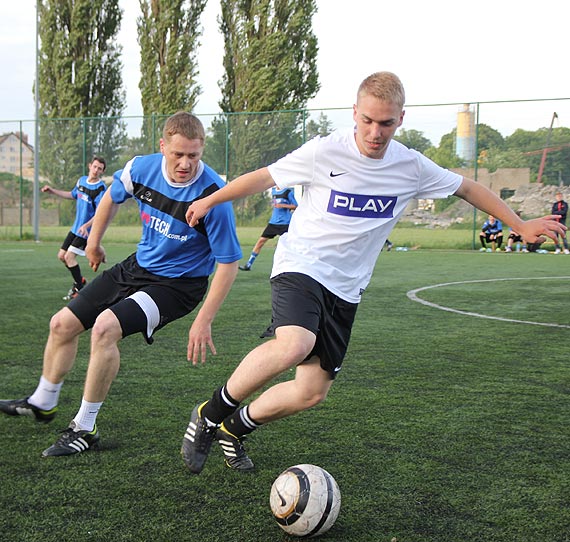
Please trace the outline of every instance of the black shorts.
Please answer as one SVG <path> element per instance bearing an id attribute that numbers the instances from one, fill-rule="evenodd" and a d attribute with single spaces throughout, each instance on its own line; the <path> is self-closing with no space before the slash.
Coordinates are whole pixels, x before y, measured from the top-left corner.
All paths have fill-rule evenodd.
<path id="1" fill-rule="evenodd" d="M 315 355 L 319 357 L 321 368 L 329 373 L 333 380 L 340 369 L 348 347 L 352 328 L 358 304 L 348 302 L 333 294 L 318 282 L 310 277 L 300 273 L 283 273 L 271 279 L 272 293 L 272 323 L 266 335 L 271 335 L 277 327 L 289 325 L 294 325 L 302 327 L 317 335 L 314 348 L 306 359 Z"/>
<path id="2" fill-rule="evenodd" d="M 494 234 L 483 232 L 480 233 L 480 238 L 485 237 L 486 241 L 488 242 L 492 240 L 491 237 L 492 235 L 496 240 L 498 237 L 502 237 L 502 233 L 501 231 Z"/>
<path id="3" fill-rule="evenodd" d="M 152 274 L 138 264 L 135 253 L 102 273 L 84 287 L 75 298 L 70 301 L 68 307 L 81 322 L 85 329 L 89 329 L 93 326 L 98 315 L 108 308 L 114 312 L 120 322 L 124 337 L 141 332 L 149 344 L 152 342 L 152 333 L 167 324 L 188 314 L 202 301 L 208 286 L 208 277 L 186 278 L 169 278 Z"/>
<path id="4" fill-rule="evenodd" d="M 268 223 L 261 235 L 261 237 L 271 239 L 277 236 L 281 236 L 288 231 L 289 226 L 288 224 L 280 225 Z"/>
<path id="5" fill-rule="evenodd" d="M 508 239 L 510 239 L 514 242 L 521 242 L 523 241 L 522 236 L 518 234 L 510 233 Z"/>
<path id="6" fill-rule="evenodd" d="M 87 242 L 87 239 L 79 236 L 70 231 L 67 235 L 60 248 L 65 251 L 70 251 L 82 256 L 86 255 L 85 254 L 85 250 Z"/>

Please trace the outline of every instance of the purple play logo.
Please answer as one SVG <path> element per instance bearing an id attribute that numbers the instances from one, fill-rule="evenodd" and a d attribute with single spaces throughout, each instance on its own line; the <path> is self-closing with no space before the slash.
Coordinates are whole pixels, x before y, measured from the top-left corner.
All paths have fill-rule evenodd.
<path id="1" fill-rule="evenodd" d="M 395 205 L 397 201 L 397 196 L 381 196 L 345 193 L 331 190 L 327 211 L 334 214 L 346 216 L 369 218 L 392 218 Z"/>

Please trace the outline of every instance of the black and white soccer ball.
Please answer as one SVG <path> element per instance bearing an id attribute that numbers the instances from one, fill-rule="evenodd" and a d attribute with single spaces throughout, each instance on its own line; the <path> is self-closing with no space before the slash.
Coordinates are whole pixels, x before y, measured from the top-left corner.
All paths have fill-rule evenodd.
<path id="1" fill-rule="evenodd" d="M 309 464 L 300 464 L 288 468 L 277 477 L 272 485 L 270 493 L 270 505 L 273 515 L 280 527 L 290 535 L 305 537 L 315 536 L 323 533 L 330 529 L 336 520 L 340 511 L 341 497 L 339 486 L 331 474 L 321 467 Z"/>

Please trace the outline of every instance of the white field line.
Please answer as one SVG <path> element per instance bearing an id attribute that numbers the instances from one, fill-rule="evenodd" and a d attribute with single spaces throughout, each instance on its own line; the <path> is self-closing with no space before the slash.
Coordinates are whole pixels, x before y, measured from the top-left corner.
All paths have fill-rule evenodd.
<path id="1" fill-rule="evenodd" d="M 570 325 L 549 323 L 537 322 L 498 317 L 491 316 L 468 311 L 464 311 L 447 307 L 421 299 L 417 294 L 420 292 L 430 289 L 455 285 L 503 281 L 532 280 L 565 280 L 570 279 L 570 276 L 560 276 L 554 277 L 499 278 L 451 282 L 422 287 L 407 292 L 407 297 L 411 300 L 436 309 L 464 315 L 468 316 L 507 322 L 562 328 L 570 329 Z"/>

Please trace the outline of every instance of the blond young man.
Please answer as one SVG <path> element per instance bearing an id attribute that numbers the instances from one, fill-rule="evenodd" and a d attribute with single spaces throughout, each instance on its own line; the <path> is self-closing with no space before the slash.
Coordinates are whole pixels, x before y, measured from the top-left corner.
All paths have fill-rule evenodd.
<path id="1" fill-rule="evenodd" d="M 216 438 L 225 450 L 233 448 L 236 457 L 228 465 L 243 472 L 254 468 L 242 445 L 243 437 L 262 425 L 313 407 L 325 399 L 342 365 L 359 301 L 365 293 L 377 259 L 389 235 L 411 198 L 443 198 L 454 194 L 516 228 L 528 242 L 565 231 L 551 216 L 524 222 L 499 198 L 482 185 L 439 167 L 421 154 L 393 140 L 393 136 L 404 119 L 404 89 L 398 77 L 390 72 L 377 72 L 366 78 L 360 85 L 353 111 L 354 128 L 315 138 L 273 164 L 237 178 L 221 190 L 190 205 L 186 215 L 190 226 L 199 226 L 219 204 L 266 190 L 274 186 L 283 189 L 296 184 L 304 186 L 303 195 L 292 218 L 288 234 L 280 238 L 275 253 L 271 277 L 274 338 L 254 348 L 241 362 L 224 385 L 217 389 L 209 400 L 195 406 L 183 439 L 182 456 L 191 473 L 201 473 L 213 442 Z M 276 377 L 292 368 L 296 369 L 294 379 L 275 384 L 246 406 L 240 404 Z"/>

